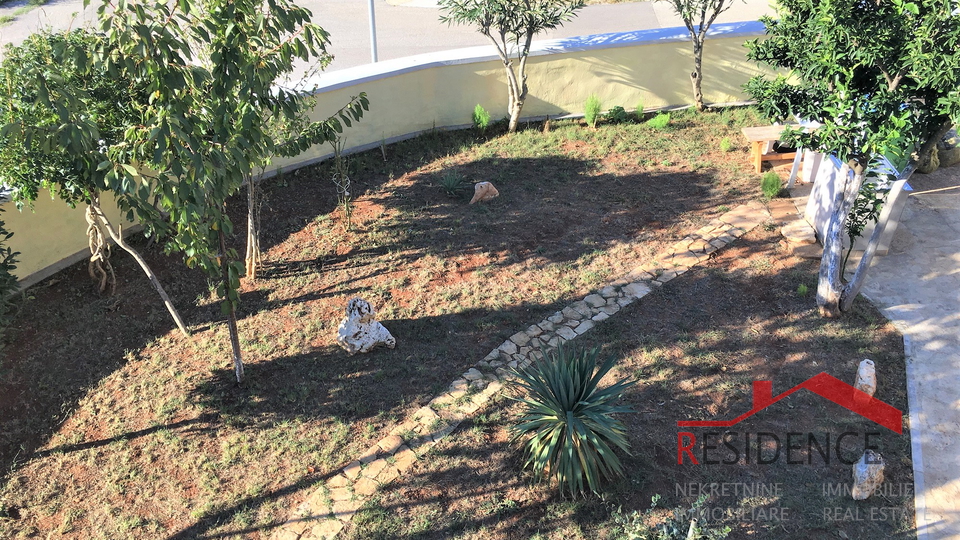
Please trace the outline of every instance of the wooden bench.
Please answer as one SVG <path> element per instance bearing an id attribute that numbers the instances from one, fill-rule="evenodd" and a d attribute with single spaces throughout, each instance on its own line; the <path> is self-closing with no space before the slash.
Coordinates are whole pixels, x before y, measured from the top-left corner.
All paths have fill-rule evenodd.
<path id="1" fill-rule="evenodd" d="M 742 133 L 747 139 L 751 146 L 751 156 L 755 169 L 755 173 L 761 173 L 762 161 L 779 160 L 792 160 L 796 158 L 797 152 L 779 153 L 774 152 L 768 153 L 764 153 L 765 146 L 771 141 L 776 141 L 787 126 L 779 125 L 770 125 L 772 126 L 754 127 L 748 127 L 742 128 Z M 790 127 L 799 127 L 794 125 Z"/>

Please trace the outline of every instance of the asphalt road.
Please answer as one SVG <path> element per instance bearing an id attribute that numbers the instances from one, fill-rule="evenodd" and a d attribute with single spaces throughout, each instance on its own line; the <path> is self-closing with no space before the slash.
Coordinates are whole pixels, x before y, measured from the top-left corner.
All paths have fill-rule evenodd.
<path id="1" fill-rule="evenodd" d="M 446 25 L 440 22 L 435 0 L 375 0 L 375 13 L 379 61 L 436 51 L 488 44 L 485 38 L 470 27 Z M 367 0 L 299 0 L 299 4 L 311 10 L 315 21 L 331 33 L 330 51 L 335 58 L 326 71 L 337 70 L 368 63 L 371 59 Z M 584 35 L 683 26 L 667 2 L 630 2 L 626 3 L 588 6 L 579 12 L 576 18 L 557 29 L 540 34 L 537 39 L 563 38 Z M 80 0 L 51 0 L 46 4 L 16 16 L 16 20 L 0 29 L 0 45 L 20 42 L 31 33 L 45 27 L 64 29 L 95 24 L 97 0 L 84 10 Z M 747 0 L 743 2 L 736 1 L 732 8 L 720 16 L 718 22 L 755 20 L 764 13 L 772 13 L 765 0 Z M 27 0 L 21 0 L 0 6 L 0 16 L 13 14 L 16 9 L 27 5 Z"/>

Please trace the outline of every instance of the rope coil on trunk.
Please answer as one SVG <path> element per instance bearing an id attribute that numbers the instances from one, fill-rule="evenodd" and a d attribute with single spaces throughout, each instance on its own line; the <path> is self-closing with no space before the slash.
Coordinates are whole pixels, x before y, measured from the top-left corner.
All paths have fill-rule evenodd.
<path id="1" fill-rule="evenodd" d="M 116 282 L 114 271 L 109 261 L 110 253 L 110 247 L 95 217 L 92 205 L 87 205 L 85 213 L 85 217 L 87 224 L 87 230 L 88 246 L 91 254 L 88 264 L 88 272 L 91 278 L 98 282 L 98 287 L 100 294 L 109 289 L 108 295 L 112 296 L 115 292 Z"/>

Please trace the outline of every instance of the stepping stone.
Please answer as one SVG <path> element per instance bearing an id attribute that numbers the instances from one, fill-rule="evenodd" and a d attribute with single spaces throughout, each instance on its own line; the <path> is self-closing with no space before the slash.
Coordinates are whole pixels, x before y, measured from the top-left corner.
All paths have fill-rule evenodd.
<path id="1" fill-rule="evenodd" d="M 815 244 L 817 241 L 815 230 L 805 220 L 797 219 L 780 228 L 780 233 L 789 243 L 801 245 L 808 244 Z"/>

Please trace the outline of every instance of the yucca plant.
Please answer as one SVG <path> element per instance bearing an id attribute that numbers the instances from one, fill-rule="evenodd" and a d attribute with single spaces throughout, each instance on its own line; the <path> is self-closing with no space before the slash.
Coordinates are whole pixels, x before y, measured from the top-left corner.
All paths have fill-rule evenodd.
<path id="1" fill-rule="evenodd" d="M 459 197 L 469 186 L 469 182 L 463 176 L 456 172 L 445 172 L 438 181 L 441 188 L 451 197 Z"/>
<path id="2" fill-rule="evenodd" d="M 598 494 L 602 481 L 615 479 L 623 474 L 621 462 L 614 451 L 615 447 L 628 453 L 629 444 L 625 436 L 625 426 L 613 414 L 631 412 L 628 407 L 614 404 L 635 381 L 620 380 L 602 390 L 597 385 L 616 363 L 613 357 L 598 365 L 599 350 L 566 349 L 561 346 L 551 352 L 541 351 L 541 358 L 526 368 L 519 370 L 512 384 L 519 392 L 513 399 L 525 405 L 524 410 L 516 425 L 511 428 L 514 440 L 524 440 L 524 468 L 531 468 L 537 480 L 557 480 L 561 494 L 581 495 L 588 490 Z"/>

